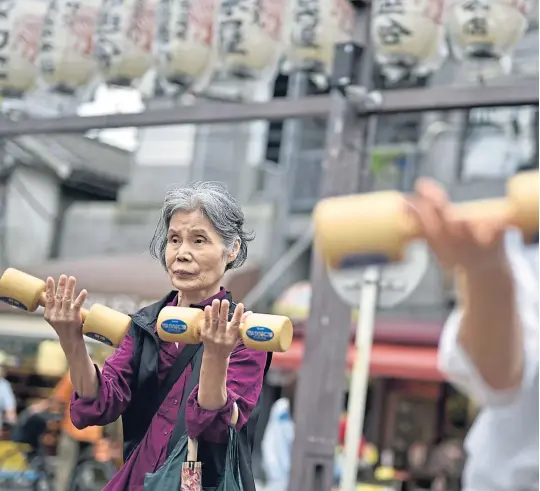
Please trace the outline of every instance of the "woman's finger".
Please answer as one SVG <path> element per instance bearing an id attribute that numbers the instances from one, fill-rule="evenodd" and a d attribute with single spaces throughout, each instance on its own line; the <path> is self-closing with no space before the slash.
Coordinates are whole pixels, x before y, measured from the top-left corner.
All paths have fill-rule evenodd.
<path id="1" fill-rule="evenodd" d="M 229 334 L 230 334 L 236 338 L 238 335 L 244 314 L 244 305 L 240 302 L 236 307 L 232 317 L 231 321 L 228 326 L 228 330 Z"/>
<path id="2" fill-rule="evenodd" d="M 212 331 L 212 307 L 207 305 L 204 309 L 204 316 L 205 320 L 203 328 L 203 334 L 206 334 Z"/>
<path id="3" fill-rule="evenodd" d="M 46 303 L 45 308 L 46 312 L 48 312 L 52 311 L 54 307 L 55 295 L 55 282 L 53 278 L 52 277 L 48 277 L 46 281 L 46 288 L 45 292 L 46 296 Z"/>
<path id="4" fill-rule="evenodd" d="M 229 301 L 225 299 L 225 300 L 221 301 L 220 306 L 219 319 L 217 332 L 221 334 L 225 333 L 227 329 L 228 319 L 229 308 L 230 306 Z"/>
<path id="5" fill-rule="evenodd" d="M 212 301 L 211 310 L 211 314 L 212 312 L 211 319 L 210 328 L 212 333 L 213 333 L 217 332 L 218 328 L 219 321 L 220 305 L 220 301 L 216 299 Z"/>
<path id="6" fill-rule="evenodd" d="M 253 312 L 251 311 L 247 311 L 243 313 L 241 320 L 241 324 L 245 323 L 247 319 Z"/>
<path id="7" fill-rule="evenodd" d="M 72 308 L 73 299 L 75 290 L 76 283 L 76 279 L 74 277 L 70 276 L 67 280 L 65 289 L 62 301 L 62 311 L 64 315 L 69 315 Z"/>
<path id="8" fill-rule="evenodd" d="M 62 310 L 62 306 L 64 294 L 66 288 L 67 278 L 65 275 L 61 275 L 58 281 L 58 285 L 55 296 L 54 308 L 59 312 Z"/>
<path id="9" fill-rule="evenodd" d="M 87 298 L 87 292 L 84 288 L 79 294 L 75 300 L 73 302 L 72 307 L 75 312 L 79 312 Z"/>

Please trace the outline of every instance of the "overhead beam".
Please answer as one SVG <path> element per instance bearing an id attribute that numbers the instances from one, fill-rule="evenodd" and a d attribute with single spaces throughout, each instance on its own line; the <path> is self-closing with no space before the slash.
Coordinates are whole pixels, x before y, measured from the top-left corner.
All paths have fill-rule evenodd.
<path id="1" fill-rule="evenodd" d="M 153 110 L 130 114 L 115 114 L 99 116 L 69 116 L 54 118 L 37 118 L 14 121 L 5 120 L 0 121 L 0 137 L 37 134 L 72 133 L 82 133 L 94 129 L 134 127 L 143 127 L 190 124 L 205 124 L 261 120 L 275 121 L 290 118 L 324 117 L 330 113 L 330 97 L 326 95 L 318 95 L 296 99 L 278 98 L 268 102 L 238 103 L 205 102 L 189 106 L 179 106 L 161 110 Z M 495 107 L 529 105 L 538 105 L 538 78 L 514 84 L 488 87 L 438 87 L 382 91 L 378 93 L 381 97 L 380 104 L 373 107 L 357 107 L 358 114 L 388 114 L 437 110 L 467 109 L 485 107 Z"/>
<path id="2" fill-rule="evenodd" d="M 359 112 L 365 114 L 385 114 L 448 110 L 528 105 L 537 105 L 539 100 L 538 86 L 539 80 L 537 78 L 530 80 L 523 80 L 511 85 L 489 86 L 440 86 L 427 88 L 381 91 L 381 103 L 373 108 L 360 108 Z"/>

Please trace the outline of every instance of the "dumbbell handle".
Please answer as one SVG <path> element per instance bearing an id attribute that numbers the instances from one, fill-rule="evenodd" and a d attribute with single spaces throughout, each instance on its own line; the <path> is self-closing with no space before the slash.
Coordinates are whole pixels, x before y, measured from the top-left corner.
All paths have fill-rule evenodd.
<path id="1" fill-rule="evenodd" d="M 45 308 L 46 304 L 46 293 L 44 292 L 42 293 L 41 293 L 38 299 L 38 305 L 39 305 Z M 89 313 L 90 312 L 86 309 L 82 308 L 81 307 L 80 312 L 83 323 L 86 319 Z"/>
<path id="2" fill-rule="evenodd" d="M 474 222 L 479 222 L 487 220 L 497 220 L 509 226 L 519 226 L 516 208 L 513 206 L 511 201 L 506 198 L 497 198 L 495 199 L 489 199 L 453 204 L 451 208 L 452 216 L 457 219 L 462 219 Z M 422 238 L 421 225 L 414 215 L 409 215 L 403 224 L 407 237 L 410 239 Z"/>

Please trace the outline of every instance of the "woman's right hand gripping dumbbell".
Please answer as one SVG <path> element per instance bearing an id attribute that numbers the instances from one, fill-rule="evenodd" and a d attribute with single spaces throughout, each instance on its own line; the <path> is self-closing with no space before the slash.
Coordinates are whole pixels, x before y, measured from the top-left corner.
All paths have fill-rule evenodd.
<path id="1" fill-rule="evenodd" d="M 87 291 L 83 290 L 75 297 L 76 280 L 73 276 L 68 278 L 64 275 L 60 275 L 57 287 L 53 278 L 48 277 L 46 283 L 46 302 L 44 316 L 45 320 L 51 325 L 56 332 L 64 349 L 68 348 L 74 343 L 79 343 L 83 340 L 82 327 L 81 309 L 87 297 Z"/>
<path id="2" fill-rule="evenodd" d="M 89 398 L 96 397 L 98 383 L 95 368 L 92 361 L 87 352 L 82 330 L 82 324 L 81 309 L 87 297 L 87 291 L 83 290 L 75 297 L 76 280 L 73 276 L 68 278 L 64 275 L 60 275 L 57 287 L 53 278 L 48 277 L 46 283 L 46 301 L 44 317 L 56 332 L 68 363 L 72 383 L 76 392 L 80 397 Z"/>

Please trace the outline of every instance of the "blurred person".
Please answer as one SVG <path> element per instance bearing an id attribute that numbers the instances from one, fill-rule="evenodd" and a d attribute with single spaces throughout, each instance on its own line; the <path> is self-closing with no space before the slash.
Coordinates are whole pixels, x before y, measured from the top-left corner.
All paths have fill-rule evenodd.
<path id="1" fill-rule="evenodd" d="M 410 200 L 410 212 L 418 218 L 427 241 L 443 266 L 457 272 L 460 289 L 460 306 L 446 321 L 439 347 L 439 365 L 450 381 L 472 398 L 480 407 L 480 411 L 465 441 L 467 457 L 463 478 L 463 491 L 527 491 L 538 490 L 539 482 L 539 366 L 538 339 L 539 330 L 538 245 L 525 247 L 517 230 L 505 232 L 504 224 L 494 217 L 479 224 L 454 216 L 444 190 L 434 181 L 423 179 L 417 183 L 416 193 Z"/>
<path id="2" fill-rule="evenodd" d="M 4 352 L 0 350 L 0 429 L 7 423 L 13 426 L 17 421 L 17 408 L 16 399 L 9 381 L 5 378 L 8 366 L 9 366 L 9 356 Z"/>
<path id="3" fill-rule="evenodd" d="M 91 445 L 95 444 L 102 438 L 103 432 L 103 428 L 99 426 L 89 426 L 82 429 L 78 429 L 73 425 L 70 415 L 70 404 L 73 388 L 69 371 L 68 370 L 56 386 L 52 396 L 52 402 L 58 404 L 63 412 L 64 416 L 62 421 L 61 432 L 58 443 L 57 452 L 57 458 L 58 464 L 56 468 L 55 479 L 55 491 L 68 491 L 73 472 L 83 451 Z"/>
<path id="4" fill-rule="evenodd" d="M 248 350 L 239 339 L 239 330 L 247 315 L 242 304 L 234 305 L 230 292 L 221 286 L 226 271 L 241 266 L 247 258 L 248 242 L 253 239 L 244 228 L 244 214 L 238 202 L 219 183 L 199 182 L 169 191 L 166 195 L 158 224 L 151 245 L 151 251 L 168 273 L 173 289 L 160 301 L 142 309 L 133 316 L 130 331 L 113 355 L 105 361 L 103 371 L 97 368 L 88 355 L 83 337 L 80 310 L 87 296 L 85 289 L 76 295 L 76 278 L 61 275 L 56 284 L 53 278 L 47 278 L 45 318 L 56 331 L 67 359 L 74 389 L 71 401 L 71 418 L 75 428 L 108 424 L 121 416 L 124 436 L 124 465 L 104 489 L 108 491 L 128 489 L 134 491 L 143 489 L 146 474 L 158 471 L 184 432 L 198 441 L 198 454 L 203 466 L 203 486 L 217 486 L 223 471 L 230 423 L 237 415 L 240 447 L 239 468 L 244 491 L 256 491 L 250 463 L 263 379 L 272 357 L 271 353 Z M 162 308 L 168 305 L 204 309 L 204 325 L 201 330 L 201 344 L 194 347 L 162 341 L 156 334 L 156 319 Z M 161 393 L 169 371 L 183 369 L 166 395 Z M 191 361 L 181 355 L 192 353 Z M 157 409 L 153 407 L 156 401 L 163 401 Z"/>
<path id="5" fill-rule="evenodd" d="M 296 387 L 296 373 L 290 372 L 283 391 L 283 396 L 274 402 L 272 406 L 261 444 L 262 456 L 262 463 L 266 479 L 265 484 L 265 491 L 287 491 L 289 481 L 295 428 L 293 417 L 294 395 Z"/>

